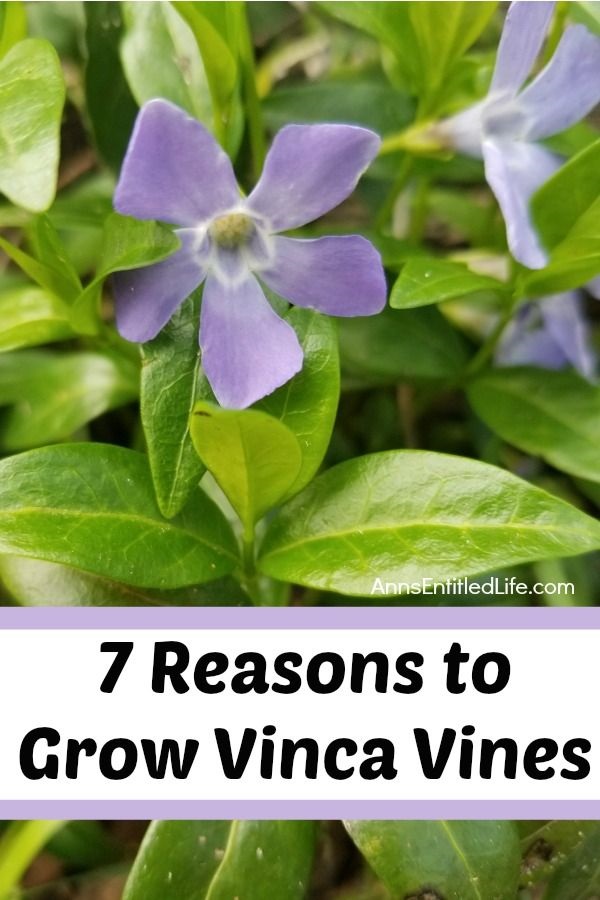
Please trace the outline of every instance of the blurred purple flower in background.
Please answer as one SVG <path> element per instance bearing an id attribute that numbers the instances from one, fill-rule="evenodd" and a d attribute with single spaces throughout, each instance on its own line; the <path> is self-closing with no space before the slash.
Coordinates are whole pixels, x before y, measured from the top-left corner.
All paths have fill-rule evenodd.
<path id="1" fill-rule="evenodd" d="M 501 365 L 531 365 L 549 369 L 560 369 L 571 366 L 587 379 L 595 376 L 596 362 L 591 343 L 590 329 L 583 314 L 583 296 L 578 292 L 570 291 L 525 304 L 520 308 L 504 333 L 496 352 L 496 362 Z"/>
<path id="2" fill-rule="evenodd" d="M 163 100 L 152 100 L 140 110 L 122 169 L 113 204 L 118 212 L 141 219 L 155 219 L 176 225 L 181 248 L 168 259 L 143 269 L 118 274 L 114 280 L 118 331 L 128 340 L 144 343 L 157 335 L 186 297 L 204 281 L 200 330 L 203 368 L 217 399 L 224 407 L 245 408 L 282 385 L 302 368 L 303 354 L 294 329 L 274 312 L 257 279 L 295 305 L 313 308 L 334 316 L 364 316 L 380 312 L 386 303 L 386 284 L 380 256 L 368 240 L 355 235 L 303 240 L 280 237 L 278 232 L 297 228 L 318 218 L 345 199 L 379 150 L 379 137 L 367 129 L 346 125 L 289 125 L 276 134 L 258 184 L 246 199 L 240 194 L 230 160 L 207 130 L 177 107 Z"/>
<path id="3" fill-rule="evenodd" d="M 547 260 L 530 219 L 529 202 L 532 195 L 560 166 L 561 159 L 535 142 L 560 132 L 581 120 L 600 100 L 600 39 L 580 25 L 569 26 L 565 31 L 550 61 L 531 83 L 521 90 L 541 49 L 555 3 L 518 1 L 511 4 L 505 21 L 489 93 L 483 100 L 439 124 L 436 129 L 442 140 L 461 152 L 484 160 L 486 178 L 499 203 L 506 223 L 508 244 L 514 257 L 528 268 L 543 268 Z"/>

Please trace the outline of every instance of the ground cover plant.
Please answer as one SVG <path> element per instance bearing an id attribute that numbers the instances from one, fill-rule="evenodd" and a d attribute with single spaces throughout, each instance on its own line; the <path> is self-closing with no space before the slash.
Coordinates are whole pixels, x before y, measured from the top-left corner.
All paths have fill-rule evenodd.
<path id="1" fill-rule="evenodd" d="M 600 97 L 600 6 L 596 3 L 352 2 L 3 3 L 0 7 L 0 586 L 3 604 L 118 605 L 596 604 L 600 598 L 598 303 L 600 292 L 600 145 L 595 107 Z M 158 823 L 153 825 L 122 888 L 141 833 L 89 823 L 14 823 L 0 836 L 0 894 L 10 895 L 40 848 L 50 842 L 25 879 L 25 896 L 96 896 L 204 898 L 272 897 L 591 898 L 600 894 L 600 834 L 595 823 L 277 823 Z"/>

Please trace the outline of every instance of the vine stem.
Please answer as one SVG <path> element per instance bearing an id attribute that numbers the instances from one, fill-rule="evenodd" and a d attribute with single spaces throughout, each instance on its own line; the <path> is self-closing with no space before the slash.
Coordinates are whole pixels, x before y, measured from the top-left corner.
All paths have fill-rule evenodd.
<path id="1" fill-rule="evenodd" d="M 478 351 L 473 357 L 465 369 L 464 380 L 468 380 L 477 375 L 491 358 L 504 332 L 512 318 L 520 298 L 517 294 L 513 294 L 497 324 L 480 347 Z"/>
<path id="2" fill-rule="evenodd" d="M 266 142 L 260 100 L 258 94 L 256 80 L 254 51 L 248 16 L 248 3 L 246 2 L 243 16 L 241 18 L 240 43 L 240 58 L 245 99 L 249 134 L 253 165 L 254 175 L 257 180 L 261 173 L 266 152 Z"/>
<path id="3" fill-rule="evenodd" d="M 42 848 L 57 831 L 64 826 L 65 822 L 58 820 L 34 820 L 23 822 L 14 822 L 9 825 L 0 839 L 0 900 L 8 900 L 13 896 L 20 880 L 34 859 Z"/>

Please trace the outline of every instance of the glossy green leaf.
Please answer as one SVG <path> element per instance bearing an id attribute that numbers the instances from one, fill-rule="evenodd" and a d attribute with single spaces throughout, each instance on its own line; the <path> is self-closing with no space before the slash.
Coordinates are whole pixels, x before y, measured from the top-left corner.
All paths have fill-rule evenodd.
<path id="1" fill-rule="evenodd" d="M 484 291 L 497 293 L 507 291 L 507 286 L 496 279 L 473 272 L 464 264 L 431 258 L 416 257 L 407 262 L 392 289 L 390 297 L 390 306 L 399 309 L 430 305 Z"/>
<path id="2" fill-rule="evenodd" d="M 559 555 L 575 555 L 600 547 L 600 524 L 579 510 L 505 471 L 474 460 L 423 451 L 390 451 L 350 460 L 327 471 L 281 509 L 271 523 L 259 552 L 259 570 L 274 578 L 352 595 L 369 596 L 376 580 L 413 584 L 426 578 L 437 581 L 479 574 L 507 565 Z"/>
<path id="3" fill-rule="evenodd" d="M 0 190 L 15 204 L 33 212 L 41 212 L 51 205 L 56 189 L 59 154 L 59 131 L 65 95 L 64 81 L 58 56 L 50 43 L 40 39 L 28 39 L 15 44 L 0 62 Z"/>
<path id="4" fill-rule="evenodd" d="M 96 310 L 103 281 L 110 275 L 116 272 L 148 266 L 169 256 L 179 248 L 180 242 L 176 235 L 166 227 L 156 222 L 148 221 L 141 221 L 112 212 L 104 222 L 103 243 L 100 261 L 97 268 L 96 276 L 75 301 L 72 316 L 75 325 L 83 330 L 94 330 L 96 326 Z"/>
<path id="5" fill-rule="evenodd" d="M 493 370 L 481 376 L 470 385 L 468 392 L 469 399 L 475 411 L 486 424 L 503 439 L 524 451 L 542 458 L 555 467 L 568 473 L 591 481 L 600 482 L 600 388 L 588 382 L 574 372 L 558 371 L 519 367 Z"/>
<path id="6" fill-rule="evenodd" d="M 591 821 L 568 821 L 555 820 L 544 822 L 519 823 L 519 829 L 522 835 L 521 842 L 523 859 L 521 867 L 521 883 L 527 886 L 531 886 L 549 878 L 589 836 L 598 831 L 598 823 Z M 522 833 L 529 824 L 533 827 L 527 829 L 525 834 Z"/>
<path id="7" fill-rule="evenodd" d="M 139 453 L 110 445 L 81 443 L 37 449 L 0 461 L 0 552 L 69 565 L 134 586 L 169 589 L 208 581 L 232 572 L 237 562 L 237 549 L 234 537 L 223 515 L 202 491 L 198 490 L 188 510 L 171 520 L 163 519 L 157 507 L 147 460 Z"/>
<path id="8" fill-rule="evenodd" d="M 171 101 L 205 123 L 210 123 L 211 107 L 206 78 L 194 36 L 191 30 L 169 3 L 141 2 L 125 2 L 123 6 L 125 30 L 121 45 L 121 56 L 128 83 L 139 105 L 157 97 L 161 97 Z"/>
<path id="9" fill-rule="evenodd" d="M 349 833 L 371 866 L 390 890 L 393 899 L 441 898 L 451 900 L 515 900 L 519 879 L 520 856 L 518 834 L 515 824 L 507 821 L 351 821 L 345 823 Z"/>
<path id="10" fill-rule="evenodd" d="M 45 351 L 30 351 L 0 355 L 0 407 L 8 407 L 0 411 L 0 451 L 11 452 L 66 439 L 87 423 L 107 411 L 129 403 L 137 397 L 139 389 L 138 367 L 129 360 L 115 354 L 86 352 L 62 354 L 55 354 Z"/>
<path id="11" fill-rule="evenodd" d="M 192 30 L 202 57 L 212 96 L 221 110 L 226 110 L 233 94 L 237 83 L 240 28 L 240 17 L 244 15 L 243 4 L 236 2 L 220 3 L 216 4 L 197 0 L 190 2 L 175 2 L 174 6 Z"/>
<path id="12" fill-rule="evenodd" d="M 254 409 L 263 411 L 280 420 L 296 437 L 302 456 L 300 468 L 295 479 L 285 493 L 286 498 L 302 489 L 316 473 L 327 451 L 336 415 L 340 389 L 339 361 L 335 323 L 329 318 L 312 310 L 293 308 L 285 318 L 295 329 L 304 353 L 303 370 L 282 387 L 258 403 Z"/>
<path id="13" fill-rule="evenodd" d="M 451 379 L 459 375 L 468 361 L 466 344 L 460 335 L 434 307 L 410 310 L 393 310 L 388 308 L 375 317 L 344 319 L 338 322 L 342 371 L 349 375 L 370 383 L 394 383 L 400 380 L 430 380 Z"/>
<path id="14" fill-rule="evenodd" d="M 38 287 L 20 284 L 0 290 L 0 351 L 5 351 L 63 340 L 75 336 L 70 323 L 69 309 L 58 297 Z"/>
<path id="15" fill-rule="evenodd" d="M 137 105 L 130 90 L 123 72 L 119 51 L 123 28 L 121 3 L 100 0 L 82 4 L 85 16 L 85 40 L 87 60 L 85 70 L 85 91 L 86 107 L 95 143 L 100 155 L 114 170 L 118 170 L 126 150 L 137 111 Z"/>
<path id="16" fill-rule="evenodd" d="M 299 900 L 306 896 L 314 852 L 315 827 L 313 822 L 275 821 L 167 821 L 153 823 L 149 828 L 126 885 L 123 900 L 231 900 L 237 896 L 250 900 L 262 900 L 267 896 L 276 900 Z"/>
<path id="17" fill-rule="evenodd" d="M 249 600 L 236 581 L 230 575 L 205 584 L 193 585 L 178 589 L 164 590 L 136 587 L 122 583 L 110 578 L 67 566 L 35 559 L 12 556 L 0 556 L 0 581 L 14 601 L 24 606 L 158 606 L 202 606 L 206 605 L 241 606 L 249 605 Z"/>
<path id="18" fill-rule="evenodd" d="M 600 140 L 598 140 L 565 163 L 534 195 L 531 202 L 531 211 L 536 227 L 545 246 L 550 250 L 560 243 L 582 215 L 588 210 L 600 193 Z"/>
<path id="19" fill-rule="evenodd" d="M 227 410 L 207 402 L 199 402 L 194 408 L 191 419 L 191 436 L 197 452 L 205 466 L 210 471 L 244 524 L 245 532 L 251 537 L 255 523 L 287 493 L 299 475 L 302 459 L 299 443 L 292 431 L 278 419 L 256 410 Z"/>
<path id="20" fill-rule="evenodd" d="M 76 270 L 68 255 L 67 251 L 49 215 L 43 214 L 35 217 L 27 229 L 27 236 L 34 258 L 50 271 L 54 271 L 62 286 L 59 290 L 61 296 L 69 297 L 76 296 L 81 290 L 81 282 Z"/>
<path id="21" fill-rule="evenodd" d="M 205 381 L 200 379 L 200 353 L 198 341 L 199 319 L 199 295 L 197 291 L 177 311 L 167 325 L 154 340 L 142 345 L 141 413 L 150 464 L 158 503 L 163 515 L 170 518 L 179 512 L 200 480 L 205 469 L 194 449 L 190 434 L 190 417 L 196 400 L 207 393 Z"/>
<path id="22" fill-rule="evenodd" d="M 25 9 L 25 4 L 19 0 L 13 0 L 13 2 L 4 2 L 0 4 L 0 58 L 6 54 L 11 48 L 15 44 L 25 38 L 27 34 L 27 21 Z"/>
<path id="23" fill-rule="evenodd" d="M 593 900 L 600 895 L 600 826 L 596 821 L 595 826 L 580 845 L 571 853 L 567 857 L 563 864 L 551 879 L 544 893 L 544 900 Z"/>
<path id="24" fill-rule="evenodd" d="M 81 290 L 81 285 L 76 283 L 62 271 L 59 260 L 50 258 L 43 260 L 30 255 L 4 238 L 0 236 L 0 249 L 27 275 L 37 284 L 45 290 L 54 294 L 63 301 L 68 303 L 75 299 Z"/>

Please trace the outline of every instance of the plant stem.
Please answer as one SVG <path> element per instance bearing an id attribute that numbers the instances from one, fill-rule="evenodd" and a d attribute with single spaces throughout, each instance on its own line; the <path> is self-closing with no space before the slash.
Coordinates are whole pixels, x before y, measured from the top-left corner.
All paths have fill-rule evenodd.
<path id="1" fill-rule="evenodd" d="M 397 199 L 407 184 L 411 175 L 414 163 L 413 157 L 408 154 L 405 154 L 400 165 L 396 178 L 388 195 L 377 216 L 376 225 L 377 229 L 382 229 L 391 217 Z"/>
<path id="2" fill-rule="evenodd" d="M 250 598 L 255 605 L 262 605 L 261 595 L 258 577 L 255 562 L 255 537 L 254 528 L 245 527 L 244 532 L 242 550 L 243 572 L 243 585 Z"/>
<path id="3" fill-rule="evenodd" d="M 240 39 L 240 55 L 249 134 L 253 165 L 254 176 L 258 179 L 261 172 L 266 152 L 266 145 L 262 113 L 256 83 L 254 51 L 248 16 L 248 5 L 246 2 L 244 13 L 242 17 Z"/>
<path id="4" fill-rule="evenodd" d="M 58 820 L 35 820 L 23 822 L 14 822 L 10 824 L 0 839 L 0 900 L 7 900 L 11 897 L 21 878 L 41 849 L 48 841 L 65 823 Z"/>
<path id="5" fill-rule="evenodd" d="M 466 367 L 463 380 L 470 380 L 473 376 L 477 375 L 486 364 L 492 357 L 497 346 L 505 330 L 512 318 L 519 301 L 519 297 L 515 292 L 506 307 L 497 324 Z"/>

